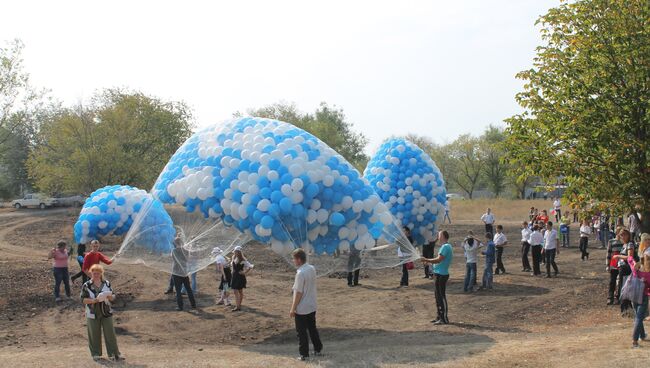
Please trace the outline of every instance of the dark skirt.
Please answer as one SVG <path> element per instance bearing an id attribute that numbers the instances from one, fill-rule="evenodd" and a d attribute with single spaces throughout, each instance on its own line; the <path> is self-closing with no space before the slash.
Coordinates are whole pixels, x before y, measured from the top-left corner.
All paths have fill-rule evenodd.
<path id="1" fill-rule="evenodd" d="M 235 272 L 232 274 L 231 287 L 234 290 L 240 290 L 246 288 L 247 281 L 245 275 L 241 275 L 239 272 Z"/>
<path id="2" fill-rule="evenodd" d="M 219 290 L 224 290 L 225 285 L 226 289 L 231 288 L 232 276 L 231 270 L 229 266 L 224 269 L 225 278 L 224 275 L 221 275 L 221 279 L 219 287 Z"/>

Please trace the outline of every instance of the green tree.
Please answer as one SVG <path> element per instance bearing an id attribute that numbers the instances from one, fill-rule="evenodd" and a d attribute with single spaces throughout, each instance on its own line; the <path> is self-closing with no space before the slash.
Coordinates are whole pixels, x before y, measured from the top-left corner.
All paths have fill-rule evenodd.
<path id="1" fill-rule="evenodd" d="M 90 106 L 80 106 L 76 109 L 65 109 L 43 123 L 37 137 L 37 145 L 28 160 L 28 170 L 38 188 L 47 192 L 69 192 L 88 193 L 99 187 L 111 184 L 127 184 L 147 189 L 152 186 L 158 175 L 173 153 L 191 134 L 192 114 L 184 103 L 163 101 L 138 92 L 132 93 L 111 89 L 96 95 Z"/>
<path id="2" fill-rule="evenodd" d="M 451 171 L 447 178 L 466 193 L 471 200 L 475 191 L 479 189 L 485 164 L 485 158 L 480 147 L 480 139 L 467 134 L 458 137 L 454 142 L 450 144 L 450 156 L 454 161 L 455 170 Z"/>
<path id="3" fill-rule="evenodd" d="M 252 116 L 275 119 L 290 123 L 314 135 L 339 153 L 360 171 L 364 169 L 369 158 L 364 152 L 367 140 L 363 133 L 353 131 L 353 124 L 346 120 L 343 110 L 335 106 L 331 107 L 323 101 L 313 114 L 300 112 L 293 103 L 279 102 L 262 108 L 246 110 L 246 114 Z M 236 112 L 234 116 L 243 116 L 241 112 Z"/>
<path id="4" fill-rule="evenodd" d="M 646 0 L 578 0 L 552 9 L 538 20 L 542 33 L 543 45 L 538 47 L 532 68 L 519 73 L 518 77 L 525 80 L 524 90 L 517 95 L 517 100 L 526 112 L 509 118 L 507 145 L 510 160 L 524 168 L 528 175 L 539 175 L 545 182 L 556 182 L 558 177 L 563 177 L 569 187 L 568 196 L 574 204 L 582 205 L 598 202 L 627 211 L 640 210 L 643 215 L 642 229 L 650 232 L 650 152 L 649 147 L 650 115 L 650 3 Z"/>
<path id="5" fill-rule="evenodd" d="M 504 130 L 496 126 L 490 125 L 479 139 L 480 148 L 484 159 L 483 171 L 484 177 L 489 189 L 494 193 L 495 197 L 499 197 L 503 193 L 507 186 L 508 182 L 508 165 L 505 159 L 505 148 L 503 145 L 505 138 Z"/>

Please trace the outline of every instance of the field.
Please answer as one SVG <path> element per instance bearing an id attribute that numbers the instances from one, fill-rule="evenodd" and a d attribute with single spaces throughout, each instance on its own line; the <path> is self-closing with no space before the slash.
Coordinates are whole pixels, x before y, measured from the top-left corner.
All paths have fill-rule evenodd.
<path id="1" fill-rule="evenodd" d="M 348 288 L 345 280 L 337 277 L 320 277 L 318 322 L 326 356 L 305 363 L 297 361 L 297 342 L 292 321 L 288 316 L 293 269 L 267 249 L 250 249 L 249 256 L 257 266 L 249 281 L 243 312 L 233 313 L 215 304 L 217 283 L 212 267 L 199 272 L 199 313 L 176 312 L 173 298 L 164 294 L 169 275 L 139 266 L 116 264 L 107 267 L 107 275 L 119 296 L 115 317 L 120 348 L 127 360 L 119 365 L 138 367 L 413 367 L 608 367 L 618 361 L 627 367 L 648 367 L 650 345 L 643 343 L 641 349 L 630 350 L 632 320 L 621 318 L 618 308 L 605 306 L 608 275 L 605 271 L 605 252 L 591 239 L 591 260 L 582 263 L 577 250 L 577 225 L 572 227 L 572 248 L 562 251 L 558 258 L 559 278 L 534 278 L 521 271 L 518 222 L 527 217 L 529 207 L 550 208 L 550 201 L 481 200 L 452 202 L 452 225 L 446 225 L 456 246 L 470 229 L 480 233 L 484 230 L 478 219 L 487 206 L 491 206 L 511 241 L 505 257 L 508 274 L 495 277 L 495 291 L 463 294 L 464 260 L 461 251 L 456 247 L 448 293 L 450 326 L 434 326 L 429 322 L 436 316 L 432 281 L 423 279 L 421 266 L 411 272 L 411 287 L 404 289 L 397 288 L 401 272 L 398 268 L 362 272 L 361 287 Z M 78 297 L 55 305 L 52 295 L 52 277 L 46 253 L 59 238 L 69 239 L 77 213 L 73 210 L 59 209 L 41 211 L 4 209 L 0 214 L 0 363 L 14 367 L 83 367 L 114 364 L 107 361 L 93 362 L 88 351 L 84 316 Z M 120 246 L 116 239 L 103 247 L 109 256 Z M 78 295 L 80 284 L 73 285 L 73 294 Z M 77 264 L 72 264 L 70 272 L 78 272 Z"/>

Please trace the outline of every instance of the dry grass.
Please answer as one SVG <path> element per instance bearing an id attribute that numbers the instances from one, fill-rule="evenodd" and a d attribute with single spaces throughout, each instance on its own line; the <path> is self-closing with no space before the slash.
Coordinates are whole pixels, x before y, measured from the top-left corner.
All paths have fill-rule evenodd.
<path id="1" fill-rule="evenodd" d="M 485 212 L 488 207 L 491 208 L 498 222 L 517 222 L 527 220 L 530 209 L 530 207 L 535 207 L 541 210 L 544 209 L 550 210 L 552 206 L 552 201 L 540 199 L 536 200 L 488 199 L 476 199 L 472 200 L 451 200 L 451 219 L 462 223 L 467 222 L 473 222 L 480 223 L 480 218 Z"/>

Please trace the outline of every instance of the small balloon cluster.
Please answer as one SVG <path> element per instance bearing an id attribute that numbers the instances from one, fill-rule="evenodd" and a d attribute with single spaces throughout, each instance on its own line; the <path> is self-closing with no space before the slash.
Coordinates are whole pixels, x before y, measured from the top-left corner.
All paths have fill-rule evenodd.
<path id="1" fill-rule="evenodd" d="M 313 135 L 290 124 L 274 120 L 258 118 L 238 118 L 215 127 L 210 127 L 193 135 L 174 154 L 155 183 L 152 195 L 166 204 L 180 204 L 189 212 L 199 211 L 207 218 L 216 218 L 261 242 L 270 244 L 273 250 L 280 254 L 287 254 L 298 246 L 312 251 L 316 254 L 332 254 L 338 250 L 347 250 L 352 246 L 359 250 L 373 247 L 376 241 L 394 220 L 387 208 L 359 172 L 340 155 Z"/>
<path id="2" fill-rule="evenodd" d="M 421 148 L 406 139 L 389 139 L 382 144 L 374 156 L 369 162 L 364 172 L 364 176 L 369 182 L 397 220 L 400 226 L 405 226 L 410 229 L 414 244 L 421 245 L 431 240 L 436 229 L 436 222 L 442 219 L 446 198 L 446 190 L 442 175 L 434 162 Z"/>
<path id="3" fill-rule="evenodd" d="M 109 234 L 120 235 L 127 233 L 135 221 L 141 227 L 138 236 L 142 243 L 149 251 L 165 253 L 172 250 L 175 232 L 172 220 L 164 208 L 161 202 L 154 199 L 150 194 L 143 190 L 129 186 L 114 185 L 101 188 L 93 192 L 86 201 L 74 226 L 74 235 L 76 243 L 87 243 L 92 240 L 101 238 Z"/>

